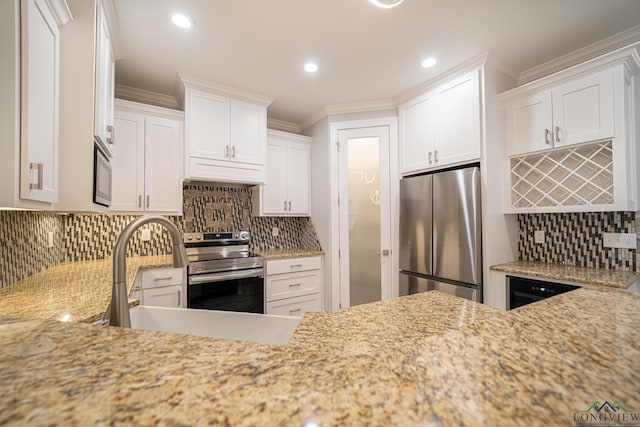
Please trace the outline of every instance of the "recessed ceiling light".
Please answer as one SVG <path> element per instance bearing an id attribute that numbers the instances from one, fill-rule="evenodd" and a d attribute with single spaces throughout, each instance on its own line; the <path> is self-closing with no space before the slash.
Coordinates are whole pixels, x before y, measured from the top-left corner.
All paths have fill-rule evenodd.
<path id="1" fill-rule="evenodd" d="M 428 58 L 426 58 L 426 59 L 422 61 L 421 66 L 424 68 L 428 68 L 432 67 L 437 64 L 437 59 L 432 57 Z"/>
<path id="2" fill-rule="evenodd" d="M 309 73 L 313 73 L 317 71 L 318 69 L 318 68 L 317 64 L 313 63 L 308 63 L 304 65 L 304 70 Z"/>
<path id="3" fill-rule="evenodd" d="M 180 28 L 185 29 L 189 29 L 193 27 L 193 20 L 188 16 L 182 13 L 174 13 L 171 17 L 171 19 L 174 24 Z"/>
<path id="4" fill-rule="evenodd" d="M 397 6 L 405 0 L 369 0 L 371 3 L 378 7 L 388 9 Z"/>

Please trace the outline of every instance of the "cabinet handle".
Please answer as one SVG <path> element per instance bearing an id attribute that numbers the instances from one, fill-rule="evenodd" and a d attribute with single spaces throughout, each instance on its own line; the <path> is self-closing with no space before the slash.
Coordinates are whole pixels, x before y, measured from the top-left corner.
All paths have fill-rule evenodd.
<path id="1" fill-rule="evenodd" d="M 300 283 L 296 283 L 292 284 L 289 284 L 289 287 L 297 287 L 303 285 Z"/>
<path id="2" fill-rule="evenodd" d="M 141 208 L 142 206 L 142 196 L 140 193 L 138 196 L 138 208 Z"/>
<path id="3" fill-rule="evenodd" d="M 438 160 L 438 150 L 434 150 L 434 160 L 437 164 Z"/>
<path id="4" fill-rule="evenodd" d="M 30 162 L 29 165 L 29 189 L 43 190 L 43 163 L 38 163 Z"/>
<path id="5" fill-rule="evenodd" d="M 236 150 L 235 146 L 232 146 L 232 158 L 235 159 L 236 157 Z"/>
<path id="6" fill-rule="evenodd" d="M 147 195 L 146 198 L 146 208 L 149 208 L 150 204 L 150 195 Z"/>
<path id="7" fill-rule="evenodd" d="M 428 160 L 429 164 L 432 164 L 433 163 L 432 158 L 432 154 L 431 150 L 428 154 Z"/>
<path id="8" fill-rule="evenodd" d="M 545 142 L 548 146 L 550 144 L 549 139 L 549 129 L 546 129 L 545 127 L 544 134 L 545 138 Z"/>
<path id="9" fill-rule="evenodd" d="M 168 277 L 161 277 L 152 279 L 156 282 L 159 281 L 167 280 L 171 280 L 173 278 L 170 276 L 166 276 Z"/>
<path id="10" fill-rule="evenodd" d="M 291 201 L 289 201 L 288 204 L 288 210 L 291 211 Z"/>
<path id="11" fill-rule="evenodd" d="M 115 145 L 115 140 L 114 129 L 112 125 L 109 125 L 105 128 L 107 129 L 108 137 L 106 138 L 106 142 L 111 145 Z"/>
<path id="12" fill-rule="evenodd" d="M 225 148 L 225 152 L 224 156 L 225 158 L 229 158 L 229 145 L 226 145 Z"/>
<path id="13" fill-rule="evenodd" d="M 294 309 L 290 309 L 289 311 L 290 315 L 292 313 L 300 312 L 301 310 L 301 308 L 298 308 Z"/>
<path id="14" fill-rule="evenodd" d="M 560 138 L 559 136 L 560 130 L 559 126 L 556 126 L 555 129 L 555 142 L 560 142 Z"/>
<path id="15" fill-rule="evenodd" d="M 282 202 L 284 203 L 284 209 L 286 212 L 287 208 L 287 201 Z"/>
<path id="16" fill-rule="evenodd" d="M 290 265 L 290 267 L 291 269 L 296 268 L 301 268 L 302 266 L 302 264 L 292 264 L 294 265 Z"/>
<path id="17" fill-rule="evenodd" d="M 180 308 L 181 304 L 181 290 L 178 290 L 178 302 L 177 304 Z"/>

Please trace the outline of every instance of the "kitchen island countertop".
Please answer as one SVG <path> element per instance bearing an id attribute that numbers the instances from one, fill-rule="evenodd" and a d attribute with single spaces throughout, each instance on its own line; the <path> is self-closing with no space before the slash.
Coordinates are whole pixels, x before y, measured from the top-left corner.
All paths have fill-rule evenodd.
<path id="1" fill-rule="evenodd" d="M 640 295 L 609 288 L 582 288 L 507 312 L 435 291 L 324 313 L 306 313 L 288 346 L 275 346 L 83 324 L 0 316 L 0 424 L 27 425 L 87 425 L 106 424 L 151 425 L 445 425 L 575 425 L 574 417 L 598 401 L 617 401 L 628 410 L 640 412 Z"/>

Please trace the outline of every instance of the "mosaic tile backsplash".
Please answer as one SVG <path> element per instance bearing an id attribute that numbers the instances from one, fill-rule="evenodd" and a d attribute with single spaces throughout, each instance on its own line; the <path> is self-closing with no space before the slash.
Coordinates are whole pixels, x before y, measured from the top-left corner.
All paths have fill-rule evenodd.
<path id="1" fill-rule="evenodd" d="M 67 261 L 79 261 L 109 258 L 118 236 L 127 224 L 134 219 L 134 215 L 110 215 L 76 214 L 62 215 L 25 211 L 0 211 L 0 287 L 6 286 L 59 263 Z M 188 186 L 184 187 L 184 217 L 176 216 L 167 217 L 182 231 L 196 232 L 246 230 L 251 232 L 253 249 L 291 248 L 298 247 L 321 249 L 310 217 L 251 217 L 251 189 L 241 187 L 211 186 Z M 127 255 L 155 255 L 171 253 L 171 242 L 168 233 L 160 225 L 150 224 L 144 227 L 151 229 L 151 241 L 141 241 L 141 233 L 136 233 L 128 244 Z M 48 248 L 48 231 L 54 231 L 54 247 Z M 279 237 L 273 237 L 271 232 L 273 227 L 279 227 Z"/>
<path id="2" fill-rule="evenodd" d="M 638 212 L 610 212 L 576 213 L 530 214 L 518 214 L 518 221 L 520 232 L 519 244 L 520 260 L 537 260 L 547 262 L 564 263 L 569 265 L 629 271 L 638 271 L 640 254 L 634 249 L 604 248 L 603 243 L 603 233 L 607 232 L 618 233 L 638 233 L 637 227 L 640 222 L 640 211 Z M 537 229 L 545 232 L 545 244 L 536 244 L 534 240 L 534 233 Z"/>

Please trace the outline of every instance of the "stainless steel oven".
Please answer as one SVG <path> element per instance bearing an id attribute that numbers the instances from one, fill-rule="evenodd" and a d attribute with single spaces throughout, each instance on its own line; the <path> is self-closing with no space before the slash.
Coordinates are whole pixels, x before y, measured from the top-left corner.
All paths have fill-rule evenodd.
<path id="1" fill-rule="evenodd" d="M 262 257 L 249 252 L 250 233 L 243 231 L 223 233 L 184 233 L 184 241 L 187 254 L 189 259 L 187 297 L 187 308 L 264 313 L 264 261 Z"/>

